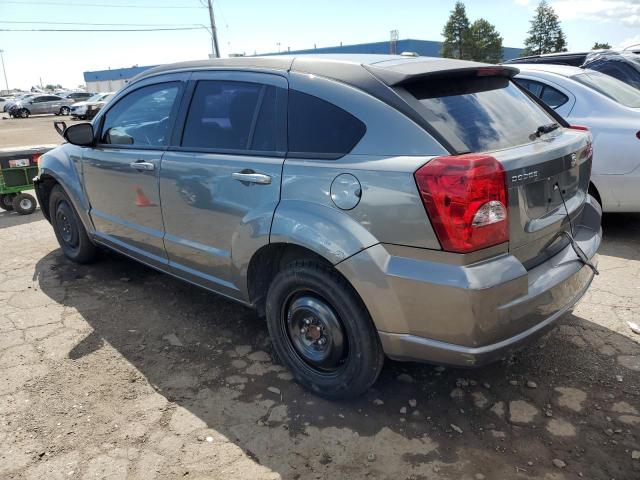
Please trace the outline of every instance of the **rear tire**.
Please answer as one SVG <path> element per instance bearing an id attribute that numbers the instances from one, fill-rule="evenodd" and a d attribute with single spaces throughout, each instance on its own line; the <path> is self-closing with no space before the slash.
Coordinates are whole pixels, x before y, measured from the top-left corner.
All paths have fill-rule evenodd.
<path id="1" fill-rule="evenodd" d="M 70 108 L 66 106 L 64 106 L 60 108 L 59 114 L 64 116 L 69 115 L 70 111 Z"/>
<path id="2" fill-rule="evenodd" d="M 32 213 L 35 211 L 37 204 L 36 199 L 32 195 L 25 193 L 19 193 L 14 197 L 12 202 L 13 210 L 22 215 L 27 215 Z"/>
<path id="3" fill-rule="evenodd" d="M 28 118 L 30 114 L 30 112 L 28 109 L 24 108 L 23 108 L 18 111 L 18 116 L 21 118 Z"/>
<path id="4" fill-rule="evenodd" d="M 71 260 L 77 263 L 88 263 L 94 260 L 96 256 L 97 250 L 96 246 L 90 240 L 82 223 L 69 198 L 62 188 L 58 184 L 52 188 L 49 199 L 49 211 L 52 225 L 57 239 L 65 255 Z"/>
<path id="5" fill-rule="evenodd" d="M 384 353 L 375 327 L 363 303 L 351 285 L 336 271 L 320 262 L 309 260 L 300 260 L 291 263 L 276 275 L 268 290 L 266 306 L 267 323 L 274 347 L 280 359 L 291 371 L 296 381 L 317 394 L 332 399 L 340 399 L 354 397 L 363 393 L 376 381 L 384 362 Z"/>
<path id="6" fill-rule="evenodd" d="M 7 211 L 12 211 L 13 209 L 13 203 L 12 201 L 15 194 L 2 194 L 4 195 L 0 195 L 0 208 Z"/>

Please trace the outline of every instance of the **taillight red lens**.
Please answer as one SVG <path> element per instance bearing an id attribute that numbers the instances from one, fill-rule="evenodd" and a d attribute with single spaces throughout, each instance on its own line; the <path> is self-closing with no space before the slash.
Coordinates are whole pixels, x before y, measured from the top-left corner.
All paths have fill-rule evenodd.
<path id="1" fill-rule="evenodd" d="M 639 140 L 640 138 L 640 131 L 636 132 L 636 136 Z"/>
<path id="2" fill-rule="evenodd" d="M 443 249 L 447 251 L 462 253 L 470 252 L 508 241 L 507 195 L 504 170 L 499 162 L 491 156 L 479 154 L 462 154 L 464 155 L 436 157 L 415 172 L 415 178 L 424 205 Z"/>
<path id="3" fill-rule="evenodd" d="M 570 125 L 569 128 L 572 129 L 584 131 L 589 131 L 588 127 L 577 125 Z"/>

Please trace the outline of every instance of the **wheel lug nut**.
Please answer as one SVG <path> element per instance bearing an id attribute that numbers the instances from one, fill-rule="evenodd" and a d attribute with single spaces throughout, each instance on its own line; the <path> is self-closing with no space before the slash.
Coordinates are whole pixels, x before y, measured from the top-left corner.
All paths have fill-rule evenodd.
<path id="1" fill-rule="evenodd" d="M 302 334 L 306 334 L 307 333 L 307 329 L 306 327 L 302 327 L 300 331 Z"/>
<path id="2" fill-rule="evenodd" d="M 323 345 L 327 342 L 326 341 L 324 338 L 320 338 L 318 341 L 318 344 Z"/>
<path id="3" fill-rule="evenodd" d="M 309 325 L 311 323 L 311 319 L 309 318 L 305 318 L 304 321 L 305 324 Z"/>

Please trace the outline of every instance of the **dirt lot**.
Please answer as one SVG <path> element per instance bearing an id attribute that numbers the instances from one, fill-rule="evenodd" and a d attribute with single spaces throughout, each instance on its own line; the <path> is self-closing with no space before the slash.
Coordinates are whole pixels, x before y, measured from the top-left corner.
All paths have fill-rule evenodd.
<path id="1" fill-rule="evenodd" d="M 265 324 L 252 311 L 113 254 L 105 254 L 93 265 L 77 266 L 64 259 L 50 227 L 39 211 L 28 217 L 0 212 L 0 479 L 190 478 L 239 479 L 523 479 L 640 479 L 640 405 L 640 338 L 625 325 L 628 319 L 640 323 L 640 215 L 618 215 L 605 217 L 605 240 L 601 249 L 599 277 L 572 315 L 567 315 L 553 332 L 508 361 L 470 372 L 388 361 L 376 386 L 362 398 L 347 402 L 327 402 L 298 387 L 273 357 Z"/>
<path id="2" fill-rule="evenodd" d="M 39 145 L 50 144 L 60 144 L 63 140 L 60 135 L 56 132 L 53 126 L 54 121 L 64 121 L 70 125 L 78 122 L 75 120 L 71 120 L 69 116 L 43 115 L 38 115 L 25 119 L 17 119 L 11 118 L 5 113 L 0 113 L 0 148 L 6 147 Z"/>

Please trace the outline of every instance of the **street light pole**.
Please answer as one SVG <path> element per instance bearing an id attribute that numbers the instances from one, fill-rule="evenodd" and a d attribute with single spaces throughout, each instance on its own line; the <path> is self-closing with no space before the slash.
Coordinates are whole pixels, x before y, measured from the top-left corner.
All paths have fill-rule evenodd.
<path id="1" fill-rule="evenodd" d="M 3 72 L 4 76 L 7 93 L 9 93 L 9 90 L 7 78 L 6 71 L 4 63 L 3 54 L 4 52 L 5 51 L 0 49 L 0 58 L 2 65 Z"/>

